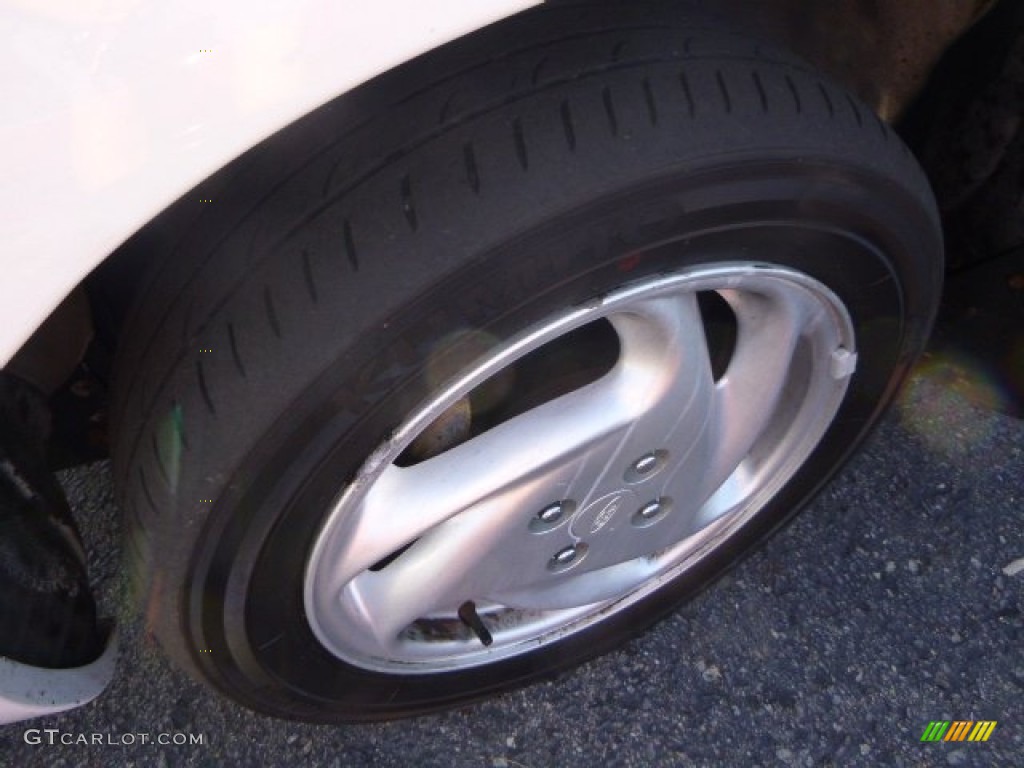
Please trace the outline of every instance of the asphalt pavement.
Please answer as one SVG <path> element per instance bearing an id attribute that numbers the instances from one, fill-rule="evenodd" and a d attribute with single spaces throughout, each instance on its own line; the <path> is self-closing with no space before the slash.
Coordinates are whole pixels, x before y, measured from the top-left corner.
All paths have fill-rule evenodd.
<path id="1" fill-rule="evenodd" d="M 899 403 L 856 457 L 795 522 L 710 590 L 632 644 L 554 680 L 458 712 L 373 726 L 311 726 L 258 716 L 209 691 L 169 665 L 144 629 L 120 575 L 119 522 L 106 463 L 94 464 L 61 476 L 81 519 L 103 610 L 120 623 L 122 652 L 115 681 L 97 701 L 77 711 L 0 728 L 0 764 L 7 766 L 471 766 L 491 768 L 546 768 L 550 766 L 1024 766 L 1024 514 L 1024 422 L 971 406 L 961 395 L 967 388 L 999 387 L 961 376 L 962 370 L 935 358 L 923 364 Z M 997 721 L 986 742 L 921 742 L 930 721 Z"/>

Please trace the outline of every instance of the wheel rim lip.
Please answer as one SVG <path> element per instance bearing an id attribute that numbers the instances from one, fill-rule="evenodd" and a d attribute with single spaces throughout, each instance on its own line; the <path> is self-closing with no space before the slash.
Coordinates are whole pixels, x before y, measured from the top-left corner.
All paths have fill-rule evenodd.
<path id="1" fill-rule="evenodd" d="M 730 290 L 760 293 L 785 285 L 785 290 L 804 291 L 823 307 L 835 345 L 843 347 L 857 359 L 853 324 L 843 303 L 831 290 L 810 276 L 786 267 L 757 262 L 733 262 L 697 267 L 640 279 L 537 323 L 502 344 L 439 388 L 436 394 L 424 402 L 366 459 L 353 482 L 344 487 L 321 525 L 307 562 L 304 584 L 305 613 L 313 634 L 330 653 L 346 662 L 368 670 L 387 673 L 424 674 L 469 669 L 526 653 L 550 642 L 574 634 L 630 607 L 691 569 L 738 534 L 799 469 L 828 429 L 844 398 L 851 376 L 833 377 L 824 384 L 827 415 L 807 434 L 802 434 L 796 451 L 789 458 L 775 457 L 768 465 L 771 476 L 743 499 L 742 508 L 736 508 L 657 554 L 662 560 L 640 584 L 615 597 L 590 604 L 544 612 L 518 632 L 504 632 L 501 643 L 484 650 L 480 645 L 446 655 L 433 654 L 392 657 L 370 655 L 352 650 L 348 627 L 339 627 L 328 586 L 331 558 L 340 550 L 337 541 L 345 535 L 348 513 L 386 467 L 390 466 L 406 447 L 452 404 L 498 372 L 548 342 L 589 323 L 629 311 L 637 303 L 671 295 Z M 820 400 L 823 374 L 829 361 L 815 359 L 811 387 Z"/>

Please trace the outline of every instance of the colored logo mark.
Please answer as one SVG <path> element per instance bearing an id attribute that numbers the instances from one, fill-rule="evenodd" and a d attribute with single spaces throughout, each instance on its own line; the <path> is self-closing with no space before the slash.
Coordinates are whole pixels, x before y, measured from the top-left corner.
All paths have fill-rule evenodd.
<path id="1" fill-rule="evenodd" d="M 923 742 L 952 741 L 987 741 L 997 725 L 997 721 L 931 721 L 926 728 L 920 739 Z"/>

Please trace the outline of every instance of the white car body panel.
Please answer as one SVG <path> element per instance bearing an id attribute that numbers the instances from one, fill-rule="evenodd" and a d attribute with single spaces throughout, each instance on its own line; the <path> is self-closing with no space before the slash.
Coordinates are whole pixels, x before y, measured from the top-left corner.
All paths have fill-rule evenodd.
<path id="1" fill-rule="evenodd" d="M 93 662 L 82 667 L 67 669 L 43 669 L 22 664 L 5 657 L 0 657 L 0 725 L 45 715 L 53 714 L 75 708 L 94 700 L 106 687 L 114 675 L 118 644 L 116 633 L 111 633 L 103 653 Z"/>
<path id="2" fill-rule="evenodd" d="M 224 0 L 173 0 L 3 0 L 0 4 L 0 237 L 0 364 L 4 366 L 51 311 L 97 264 L 165 207 L 223 165 L 280 128 L 332 98 L 413 57 L 492 22 L 539 3 L 534 0 Z"/>

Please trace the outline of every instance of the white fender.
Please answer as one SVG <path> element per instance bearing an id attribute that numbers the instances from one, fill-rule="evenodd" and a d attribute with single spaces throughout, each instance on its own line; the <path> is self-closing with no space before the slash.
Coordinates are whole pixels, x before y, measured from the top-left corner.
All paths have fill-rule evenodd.
<path id="1" fill-rule="evenodd" d="M 334 97 L 411 58 L 497 20 L 537 4 L 537 0 L 283 0 L 0 0 L 0 237 L 0 366 L 5 365 L 56 305 L 107 255 L 179 196 L 262 139 Z"/>
<path id="2" fill-rule="evenodd" d="M 0 656 L 0 725 L 26 719 L 60 712 L 80 706 L 94 699 L 106 688 L 113 676 L 118 646 L 116 633 L 112 632 L 103 653 L 93 662 L 82 667 L 67 669 L 47 669 L 29 666 Z"/>

